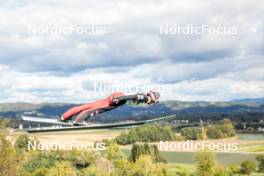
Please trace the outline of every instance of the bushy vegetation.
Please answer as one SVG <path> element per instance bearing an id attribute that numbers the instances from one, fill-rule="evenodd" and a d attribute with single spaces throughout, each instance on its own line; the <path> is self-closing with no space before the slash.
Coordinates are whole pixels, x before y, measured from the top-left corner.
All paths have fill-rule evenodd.
<path id="1" fill-rule="evenodd" d="M 241 169 L 240 170 L 241 174 L 249 175 L 253 172 L 255 171 L 256 167 L 256 166 L 255 162 L 250 160 L 248 160 L 244 161 L 241 165 Z"/>
<path id="2" fill-rule="evenodd" d="M 27 140 L 32 140 L 26 135 L 20 135 L 13 146 L 7 139 L 8 130 L 4 130 L 6 124 L 0 122 L 0 176 L 65 176 L 132 176 L 168 176 L 168 165 L 165 160 L 161 155 L 156 145 L 152 145 L 139 143 L 134 143 L 132 147 L 130 157 L 127 159 L 120 149 L 118 144 L 114 140 L 109 142 L 106 150 L 103 154 L 95 151 L 79 150 L 54 150 L 47 151 L 31 150 L 27 150 Z M 246 160 L 240 165 L 233 165 L 229 167 L 225 167 L 217 163 L 213 152 L 201 151 L 195 155 L 196 169 L 197 170 L 190 172 L 184 168 L 173 173 L 173 175 L 186 176 L 218 176 L 249 175 L 256 172 L 263 173 L 264 169 L 264 155 L 258 155 L 256 158 L 257 163 L 254 161 Z"/>
<path id="3" fill-rule="evenodd" d="M 198 152 L 195 157 L 197 164 L 197 176 L 212 176 L 214 175 L 215 159 L 213 153 L 209 152 L 201 151 L 202 152 Z"/>
<path id="4" fill-rule="evenodd" d="M 202 137 L 206 137 L 210 139 L 217 139 L 231 137 L 235 135 L 235 130 L 233 125 L 230 120 L 226 119 L 225 119 L 213 124 L 209 125 L 205 127 L 204 134 L 203 133 L 202 129 L 199 127 L 191 127 L 183 128 L 180 132 L 181 136 L 176 136 L 174 131 L 173 131 L 171 126 L 165 125 L 166 126 L 158 125 L 148 125 L 131 129 L 129 132 L 124 132 L 120 134 L 120 135 L 115 138 L 116 142 L 121 145 L 132 144 L 136 142 L 151 142 L 164 141 L 181 140 L 185 139 L 186 140 L 199 140 L 204 138 Z M 103 141 L 108 144 L 108 140 Z"/>
<path id="5" fill-rule="evenodd" d="M 3 176 L 10 176 L 8 175 L 17 176 L 18 174 L 18 168 L 17 166 L 19 161 L 18 156 L 15 149 L 12 145 L 4 136 L 5 135 L 0 134 L 0 175 Z"/>
<path id="6" fill-rule="evenodd" d="M 176 137 L 174 132 L 170 126 L 152 125 L 148 125 L 144 126 L 138 127 L 132 129 L 127 133 L 121 133 L 120 135 L 116 137 L 116 141 L 117 143 L 122 145 L 131 144 L 137 142 L 147 142 L 166 141 L 170 141 L 175 139 Z"/>
<path id="7" fill-rule="evenodd" d="M 236 176 L 243 175 L 250 175 L 254 173 L 256 171 L 257 167 L 256 163 L 254 161 L 250 160 L 246 160 L 242 162 L 240 166 L 238 165 L 232 165 L 228 168 L 225 167 L 216 162 L 214 155 L 214 153 L 206 151 L 201 151 L 196 153 L 196 174 L 194 175 L 201 176 L 233 176 L 238 175 Z M 259 159 L 263 157 L 259 155 L 256 159 L 258 160 Z"/>
<path id="8" fill-rule="evenodd" d="M 188 127 L 189 128 L 184 128 L 181 130 L 181 134 L 185 139 L 186 140 L 197 140 L 202 139 L 202 130 L 200 128 Z"/>
<path id="9" fill-rule="evenodd" d="M 19 158 L 15 149 L 10 142 L 6 139 L 6 135 L 8 134 L 7 126 L 8 122 L 4 120 L 0 120 L 0 176 L 5 176 L 5 175 L 9 176 L 10 175 L 15 176 L 19 175 L 18 172 L 18 168 L 17 166 L 19 162 Z"/>
<path id="10" fill-rule="evenodd" d="M 217 139 L 231 137 L 235 135 L 235 129 L 231 121 L 227 119 L 225 119 L 213 124 L 206 127 L 205 126 L 205 130 L 207 138 L 212 139 Z M 202 129 L 198 127 L 189 127 L 187 128 L 183 128 L 181 131 L 181 135 L 187 140 L 198 140 L 203 138 Z"/>
<path id="11" fill-rule="evenodd" d="M 150 145 L 146 143 L 144 144 L 133 144 L 131 152 L 130 160 L 134 162 L 136 162 L 137 159 L 142 155 L 147 155 L 151 156 L 153 161 L 156 162 L 161 162 L 166 163 L 166 161 L 161 155 L 158 150 L 157 146 L 155 145 Z"/>
<path id="12" fill-rule="evenodd" d="M 207 128 L 206 129 L 207 137 L 211 139 L 218 139 L 222 138 L 231 137 L 235 136 L 236 132 L 235 133 L 235 129 L 232 123 L 229 119 L 225 119 L 220 121 L 216 124 L 212 125 Z"/>
<path id="13" fill-rule="evenodd" d="M 42 151 L 38 150 L 27 150 L 27 140 L 31 140 L 28 136 L 24 134 L 18 137 L 14 146 L 6 138 L 6 133 L 1 130 L 0 137 L 0 176 L 74 176 L 107 176 L 105 175 L 118 176 L 167 176 L 166 165 L 156 161 L 161 157 L 157 149 L 153 146 L 143 145 L 146 151 L 140 154 L 135 161 L 128 160 L 119 148 L 118 144 L 112 141 L 108 146 L 104 155 L 96 151 L 81 150 L 46 150 Z M 154 152 L 148 152 L 153 150 Z M 156 157 L 149 156 L 151 155 Z"/>
<path id="14" fill-rule="evenodd" d="M 154 148 L 154 153 L 142 152 L 135 161 L 131 161 L 125 158 L 124 154 L 120 151 L 119 146 L 115 143 L 110 143 L 104 156 L 100 153 L 93 151 L 81 150 L 83 151 L 76 150 L 62 151 L 64 150 L 48 151 L 33 151 L 31 150 L 17 153 L 14 147 L 9 143 L 3 147 L 6 150 L 1 150 L 0 171 L 0 175 L 15 176 L 64 176 L 103 176 L 107 175 L 120 176 L 126 175 L 127 176 L 149 175 L 160 176 L 166 176 L 166 169 L 165 165 L 157 162 L 161 157 L 156 149 Z M 23 155 L 20 160 L 16 154 Z M 151 147 L 147 145 L 143 145 L 146 149 Z M 154 154 L 154 158 L 150 155 Z"/>
<path id="15" fill-rule="evenodd" d="M 15 146 L 16 149 L 21 152 L 24 152 L 29 150 L 29 142 L 34 143 L 34 142 L 38 143 L 39 142 L 35 139 L 33 140 L 28 137 L 28 135 L 24 134 L 23 134 L 19 136 L 16 141 L 14 146 Z"/>
<path id="16" fill-rule="evenodd" d="M 255 161 L 250 160 L 246 160 L 241 163 L 240 165 L 234 164 L 229 167 L 229 169 L 228 173 L 233 176 L 234 175 L 251 175 L 251 174 L 255 175 L 256 172 L 259 172 L 260 175 L 263 175 L 262 164 L 263 158 L 262 158 L 264 155 L 262 154 L 258 155 L 257 155 L 256 159 L 258 162 L 258 166 Z"/>
<path id="17" fill-rule="evenodd" d="M 261 154 L 257 155 L 256 159 L 258 163 L 258 170 L 260 173 L 264 173 L 264 154 Z"/>

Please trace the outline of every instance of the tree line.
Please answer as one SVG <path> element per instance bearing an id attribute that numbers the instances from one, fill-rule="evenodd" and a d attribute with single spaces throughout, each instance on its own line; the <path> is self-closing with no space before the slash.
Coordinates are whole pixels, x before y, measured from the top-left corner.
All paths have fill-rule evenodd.
<path id="1" fill-rule="evenodd" d="M 136 142 L 157 142 L 162 141 L 185 140 L 197 140 L 205 138 L 203 137 L 210 139 L 219 139 L 223 138 L 232 137 L 236 135 L 235 129 L 232 123 L 229 119 L 225 119 L 218 122 L 212 123 L 214 124 L 208 124 L 205 128 L 204 126 L 204 130 L 200 127 L 190 127 L 182 128 L 180 131 L 180 137 L 179 135 L 175 135 L 175 132 L 171 125 L 156 125 L 158 124 L 142 126 L 131 129 L 129 132 L 123 132 L 118 136 L 115 139 L 118 144 L 123 145 L 132 144 Z"/>
<path id="2" fill-rule="evenodd" d="M 123 132 L 118 136 L 115 139 L 117 143 L 121 145 L 132 144 L 136 142 L 146 142 L 165 141 L 169 141 L 174 140 L 176 139 L 175 132 L 173 131 L 171 126 L 165 125 L 145 125 L 147 126 L 142 126 L 131 129 L 128 133 Z"/>
<path id="3" fill-rule="evenodd" d="M 221 120 L 212 124 L 210 124 L 205 127 L 204 128 L 204 132 L 201 127 L 194 127 L 182 128 L 180 132 L 182 136 L 183 136 L 185 140 L 197 140 L 205 138 L 212 139 L 219 139 L 223 138 L 232 137 L 236 135 L 235 129 L 233 124 L 232 123 L 229 119 L 225 119 Z M 203 134 L 204 133 L 206 134 Z"/>

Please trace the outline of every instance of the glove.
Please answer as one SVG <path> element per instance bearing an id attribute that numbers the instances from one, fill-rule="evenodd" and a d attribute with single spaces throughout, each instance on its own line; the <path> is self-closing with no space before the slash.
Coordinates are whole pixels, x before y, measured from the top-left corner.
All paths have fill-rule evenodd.
<path id="1" fill-rule="evenodd" d="M 156 92 L 151 91 L 147 93 L 148 101 L 147 103 L 150 104 L 157 104 L 158 102 L 159 97 L 160 99 L 160 94 L 157 92 Z"/>

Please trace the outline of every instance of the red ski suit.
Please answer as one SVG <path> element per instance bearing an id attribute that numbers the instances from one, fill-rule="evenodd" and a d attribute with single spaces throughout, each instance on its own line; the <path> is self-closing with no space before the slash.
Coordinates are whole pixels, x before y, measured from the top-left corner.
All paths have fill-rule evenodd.
<path id="1" fill-rule="evenodd" d="M 121 92 L 117 92 L 102 100 L 97 101 L 95 102 L 86 104 L 71 108 L 61 116 L 61 120 L 64 121 L 71 120 L 75 123 L 79 123 L 87 118 L 91 117 L 99 113 L 100 113 L 111 110 L 119 106 L 123 105 L 128 101 L 133 101 L 137 103 L 144 103 L 153 104 L 157 103 L 159 98 L 159 94 L 156 92 L 152 92 L 152 91 L 145 94 L 125 95 L 125 94 Z"/>
<path id="2" fill-rule="evenodd" d="M 110 96 L 102 100 L 99 100 L 95 102 L 91 103 L 89 103 L 75 107 L 72 108 L 67 111 L 61 116 L 61 120 L 63 120 L 65 121 L 70 119 L 75 116 L 77 117 L 73 120 L 77 123 L 81 122 L 81 121 L 90 116 L 92 116 L 98 113 L 99 113 L 110 110 L 117 107 L 118 106 L 122 104 L 115 104 L 114 104 L 113 100 L 116 98 L 125 96 L 125 94 L 120 92 L 116 92 L 118 93 L 114 93 Z M 121 103 L 123 104 L 125 103 Z"/>

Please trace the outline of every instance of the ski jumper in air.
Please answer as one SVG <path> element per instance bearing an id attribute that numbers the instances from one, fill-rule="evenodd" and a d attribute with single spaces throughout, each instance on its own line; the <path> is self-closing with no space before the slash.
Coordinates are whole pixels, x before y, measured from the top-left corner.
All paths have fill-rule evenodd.
<path id="1" fill-rule="evenodd" d="M 140 94 L 142 93 L 131 95 L 125 95 L 125 94 L 121 92 L 117 92 L 104 99 L 74 107 L 70 109 L 63 114 L 61 115 L 60 120 L 63 121 L 72 121 L 77 124 L 83 122 L 93 116 L 97 114 L 105 112 L 116 108 L 125 104 L 129 101 L 131 101 L 137 103 L 145 103 L 150 105 L 158 103 L 158 100 L 160 96 L 159 93 L 150 91 L 146 94 Z"/>

